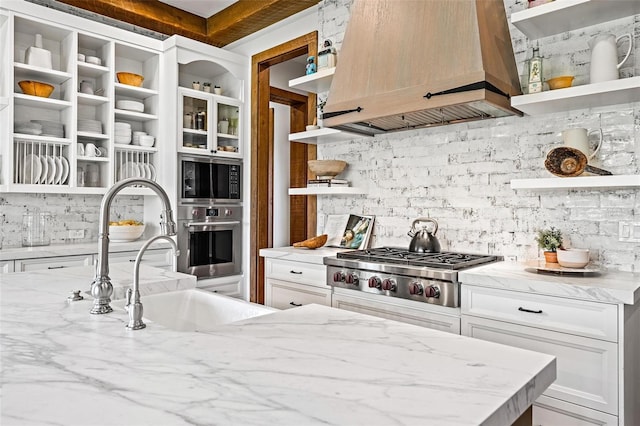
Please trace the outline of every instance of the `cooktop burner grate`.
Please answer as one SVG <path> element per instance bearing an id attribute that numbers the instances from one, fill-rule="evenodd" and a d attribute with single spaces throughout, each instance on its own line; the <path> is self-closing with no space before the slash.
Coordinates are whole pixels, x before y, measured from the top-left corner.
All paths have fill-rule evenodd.
<path id="1" fill-rule="evenodd" d="M 432 268 L 457 270 L 480 264 L 492 262 L 498 260 L 497 256 L 450 252 L 428 253 L 420 253 L 410 252 L 406 249 L 389 247 L 376 248 L 338 253 L 337 258 L 358 260 L 375 263 L 389 263 Z"/>

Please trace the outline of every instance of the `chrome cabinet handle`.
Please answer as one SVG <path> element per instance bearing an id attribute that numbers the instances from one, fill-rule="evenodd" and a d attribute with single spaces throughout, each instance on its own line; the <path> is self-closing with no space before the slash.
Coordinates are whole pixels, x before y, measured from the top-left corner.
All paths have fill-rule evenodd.
<path id="1" fill-rule="evenodd" d="M 532 310 L 521 307 L 519 307 L 518 310 L 522 312 L 525 312 L 539 314 L 543 313 L 543 311 L 541 310 Z"/>
<path id="2" fill-rule="evenodd" d="M 304 272 L 293 271 L 295 270 L 290 270 L 290 273 L 294 274 L 298 274 L 299 275 L 303 273 Z"/>
<path id="3" fill-rule="evenodd" d="M 290 301 L 290 305 L 297 307 L 299 307 L 303 305 L 301 304 L 296 304 L 296 303 L 292 301 L 291 303 Z"/>

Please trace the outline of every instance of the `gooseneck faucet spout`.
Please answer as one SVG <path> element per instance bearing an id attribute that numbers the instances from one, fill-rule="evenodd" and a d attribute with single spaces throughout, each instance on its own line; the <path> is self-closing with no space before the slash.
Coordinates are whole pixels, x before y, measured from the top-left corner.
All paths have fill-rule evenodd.
<path id="1" fill-rule="evenodd" d="M 98 244 L 98 262 L 96 268 L 96 275 L 91 285 L 91 294 L 94 298 L 94 304 L 90 312 L 92 314 L 105 314 L 113 311 L 109 304 L 111 300 L 110 298 L 113 292 L 113 288 L 109 275 L 109 264 L 108 260 L 109 248 L 109 234 L 110 208 L 114 198 L 123 188 L 135 185 L 139 185 L 147 187 L 153 190 L 159 197 L 163 206 L 163 209 L 160 215 L 161 220 L 160 222 L 161 234 L 167 236 L 172 236 L 176 235 L 176 225 L 173 219 L 171 207 L 168 195 L 157 183 L 151 180 L 142 178 L 130 178 L 118 182 L 109 189 L 103 197 L 100 209 L 99 228 L 100 230 Z"/>
<path id="2" fill-rule="evenodd" d="M 129 321 L 126 327 L 133 330 L 137 330 L 145 328 L 146 326 L 142 320 L 143 312 L 143 306 L 140 300 L 139 285 L 139 267 L 143 256 L 146 251 L 154 242 L 162 239 L 166 241 L 171 245 L 173 256 L 173 270 L 175 273 L 177 266 L 177 258 L 179 254 L 175 241 L 167 235 L 159 235 L 152 238 L 145 243 L 139 251 L 136 257 L 134 265 L 134 271 L 133 288 L 128 288 L 126 295 L 126 308 L 129 315 Z"/>

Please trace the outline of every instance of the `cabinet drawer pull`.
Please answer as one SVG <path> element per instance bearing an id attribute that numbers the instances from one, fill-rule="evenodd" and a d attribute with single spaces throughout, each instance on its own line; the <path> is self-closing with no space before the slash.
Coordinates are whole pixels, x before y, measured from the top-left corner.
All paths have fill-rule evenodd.
<path id="1" fill-rule="evenodd" d="M 55 269 L 61 269 L 66 267 L 64 266 L 49 266 L 46 268 L 50 270 Z"/>
<path id="2" fill-rule="evenodd" d="M 302 271 L 298 271 L 290 270 L 290 273 L 294 274 L 298 274 L 299 275 L 303 273 Z"/>
<path id="3" fill-rule="evenodd" d="M 299 307 L 303 305 L 301 304 L 296 304 L 296 303 L 292 301 L 291 303 L 290 301 L 290 305 L 297 307 Z"/>
<path id="4" fill-rule="evenodd" d="M 518 310 L 522 312 L 525 312 L 539 314 L 543 313 L 543 311 L 541 310 L 532 310 L 521 307 L 519 307 Z"/>

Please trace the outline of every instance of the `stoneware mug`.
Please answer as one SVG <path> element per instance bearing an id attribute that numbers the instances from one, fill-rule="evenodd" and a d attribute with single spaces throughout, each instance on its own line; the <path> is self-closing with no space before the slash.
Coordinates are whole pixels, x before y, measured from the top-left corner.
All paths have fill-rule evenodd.
<path id="1" fill-rule="evenodd" d="M 570 129 L 562 130 L 562 136 L 565 146 L 566 146 L 580 150 L 587 158 L 589 160 L 593 159 L 599 151 L 602 145 L 603 137 L 602 129 L 596 129 L 589 131 L 583 128 L 574 128 Z M 596 132 L 599 134 L 599 140 L 594 150 L 592 149 L 589 143 L 589 135 Z"/>
<path id="2" fill-rule="evenodd" d="M 77 143 L 77 155 L 80 156 L 84 156 L 85 154 L 85 148 L 83 144 L 81 143 Z"/>
<path id="3" fill-rule="evenodd" d="M 85 155 L 89 157 L 93 157 L 100 156 L 102 155 L 101 151 L 97 148 L 95 144 L 91 143 L 87 143 L 85 147 Z"/>

